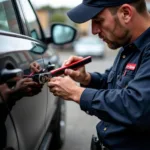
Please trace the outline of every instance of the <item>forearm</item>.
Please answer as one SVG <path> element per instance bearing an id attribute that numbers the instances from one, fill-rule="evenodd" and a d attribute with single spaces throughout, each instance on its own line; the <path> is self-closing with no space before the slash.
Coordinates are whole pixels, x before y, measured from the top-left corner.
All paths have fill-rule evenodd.
<path id="1" fill-rule="evenodd" d="M 150 104 L 149 99 L 145 97 L 150 92 L 148 88 L 143 89 L 146 91 L 142 95 L 143 91 L 142 90 L 138 90 L 138 87 L 134 86 L 134 89 L 132 85 L 131 89 L 130 87 L 126 89 L 114 89 L 102 90 L 104 89 L 99 90 L 87 88 L 82 94 L 81 98 L 80 99 L 80 106 L 83 111 L 87 112 L 91 115 L 95 115 L 96 116 L 102 120 L 108 122 L 120 123 L 121 124 L 128 125 L 145 126 L 150 125 L 150 120 L 145 118 L 150 115 L 149 114 L 150 110 L 149 106 Z M 144 111 L 146 108 L 146 112 Z M 144 122 L 147 121 L 147 123 Z M 147 107 L 144 106 L 146 105 Z"/>

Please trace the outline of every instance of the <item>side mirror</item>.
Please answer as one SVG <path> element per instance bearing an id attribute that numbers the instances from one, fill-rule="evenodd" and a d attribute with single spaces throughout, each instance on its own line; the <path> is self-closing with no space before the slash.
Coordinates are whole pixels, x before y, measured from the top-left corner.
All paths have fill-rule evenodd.
<path id="1" fill-rule="evenodd" d="M 48 48 L 43 45 L 40 45 L 36 43 L 32 43 L 33 46 L 31 50 L 29 50 L 33 53 L 38 54 L 43 54 L 47 49 Z"/>
<path id="2" fill-rule="evenodd" d="M 68 25 L 55 23 L 55 25 L 54 23 L 51 27 L 51 41 L 53 44 L 60 45 L 66 44 L 71 42 L 74 41 L 75 37 L 76 37 L 76 33 L 77 33 L 76 29 Z"/>
<path id="3" fill-rule="evenodd" d="M 52 44 L 52 43 L 56 45 L 61 45 L 73 42 L 76 36 L 77 31 L 76 30 L 76 29 L 68 25 L 57 23 L 53 24 L 52 23 L 51 30 L 51 37 L 46 39 L 45 38 L 45 43 L 48 44 Z M 33 47 L 32 46 L 31 52 L 38 54 L 43 54 L 47 49 L 47 47 L 43 45 L 39 45 L 38 43 L 32 43 Z M 31 33 L 34 38 L 38 39 L 38 36 L 35 29 L 34 31 L 33 29 L 32 33 Z"/>

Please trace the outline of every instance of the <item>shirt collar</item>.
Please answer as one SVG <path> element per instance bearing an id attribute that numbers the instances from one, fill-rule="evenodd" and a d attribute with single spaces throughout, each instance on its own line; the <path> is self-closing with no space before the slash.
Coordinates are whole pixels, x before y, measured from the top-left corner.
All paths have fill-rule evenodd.
<path id="1" fill-rule="evenodd" d="M 133 49 L 133 48 L 137 50 L 142 51 L 144 49 L 145 45 L 148 45 L 146 44 L 150 42 L 150 27 L 142 33 L 134 42 L 123 47 L 125 49 Z"/>

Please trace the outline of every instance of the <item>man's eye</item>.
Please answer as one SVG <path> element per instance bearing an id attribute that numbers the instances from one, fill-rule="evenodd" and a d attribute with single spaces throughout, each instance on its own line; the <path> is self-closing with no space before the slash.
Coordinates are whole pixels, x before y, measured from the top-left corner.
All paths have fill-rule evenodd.
<path id="1" fill-rule="evenodd" d="M 95 20 L 93 21 L 97 24 L 100 24 L 104 21 L 102 20 Z"/>

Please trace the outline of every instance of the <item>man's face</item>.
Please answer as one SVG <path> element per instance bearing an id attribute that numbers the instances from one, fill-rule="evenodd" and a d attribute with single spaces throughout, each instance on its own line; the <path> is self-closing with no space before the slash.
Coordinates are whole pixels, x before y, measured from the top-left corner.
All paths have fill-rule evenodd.
<path id="1" fill-rule="evenodd" d="M 130 33 L 128 28 L 123 26 L 120 21 L 117 15 L 117 13 L 114 15 L 112 14 L 108 8 L 105 9 L 100 13 L 92 19 L 92 33 L 94 34 L 98 34 L 99 37 L 105 42 L 106 42 L 111 49 L 116 49 L 120 47 L 125 45 L 126 44 L 130 41 Z"/>

